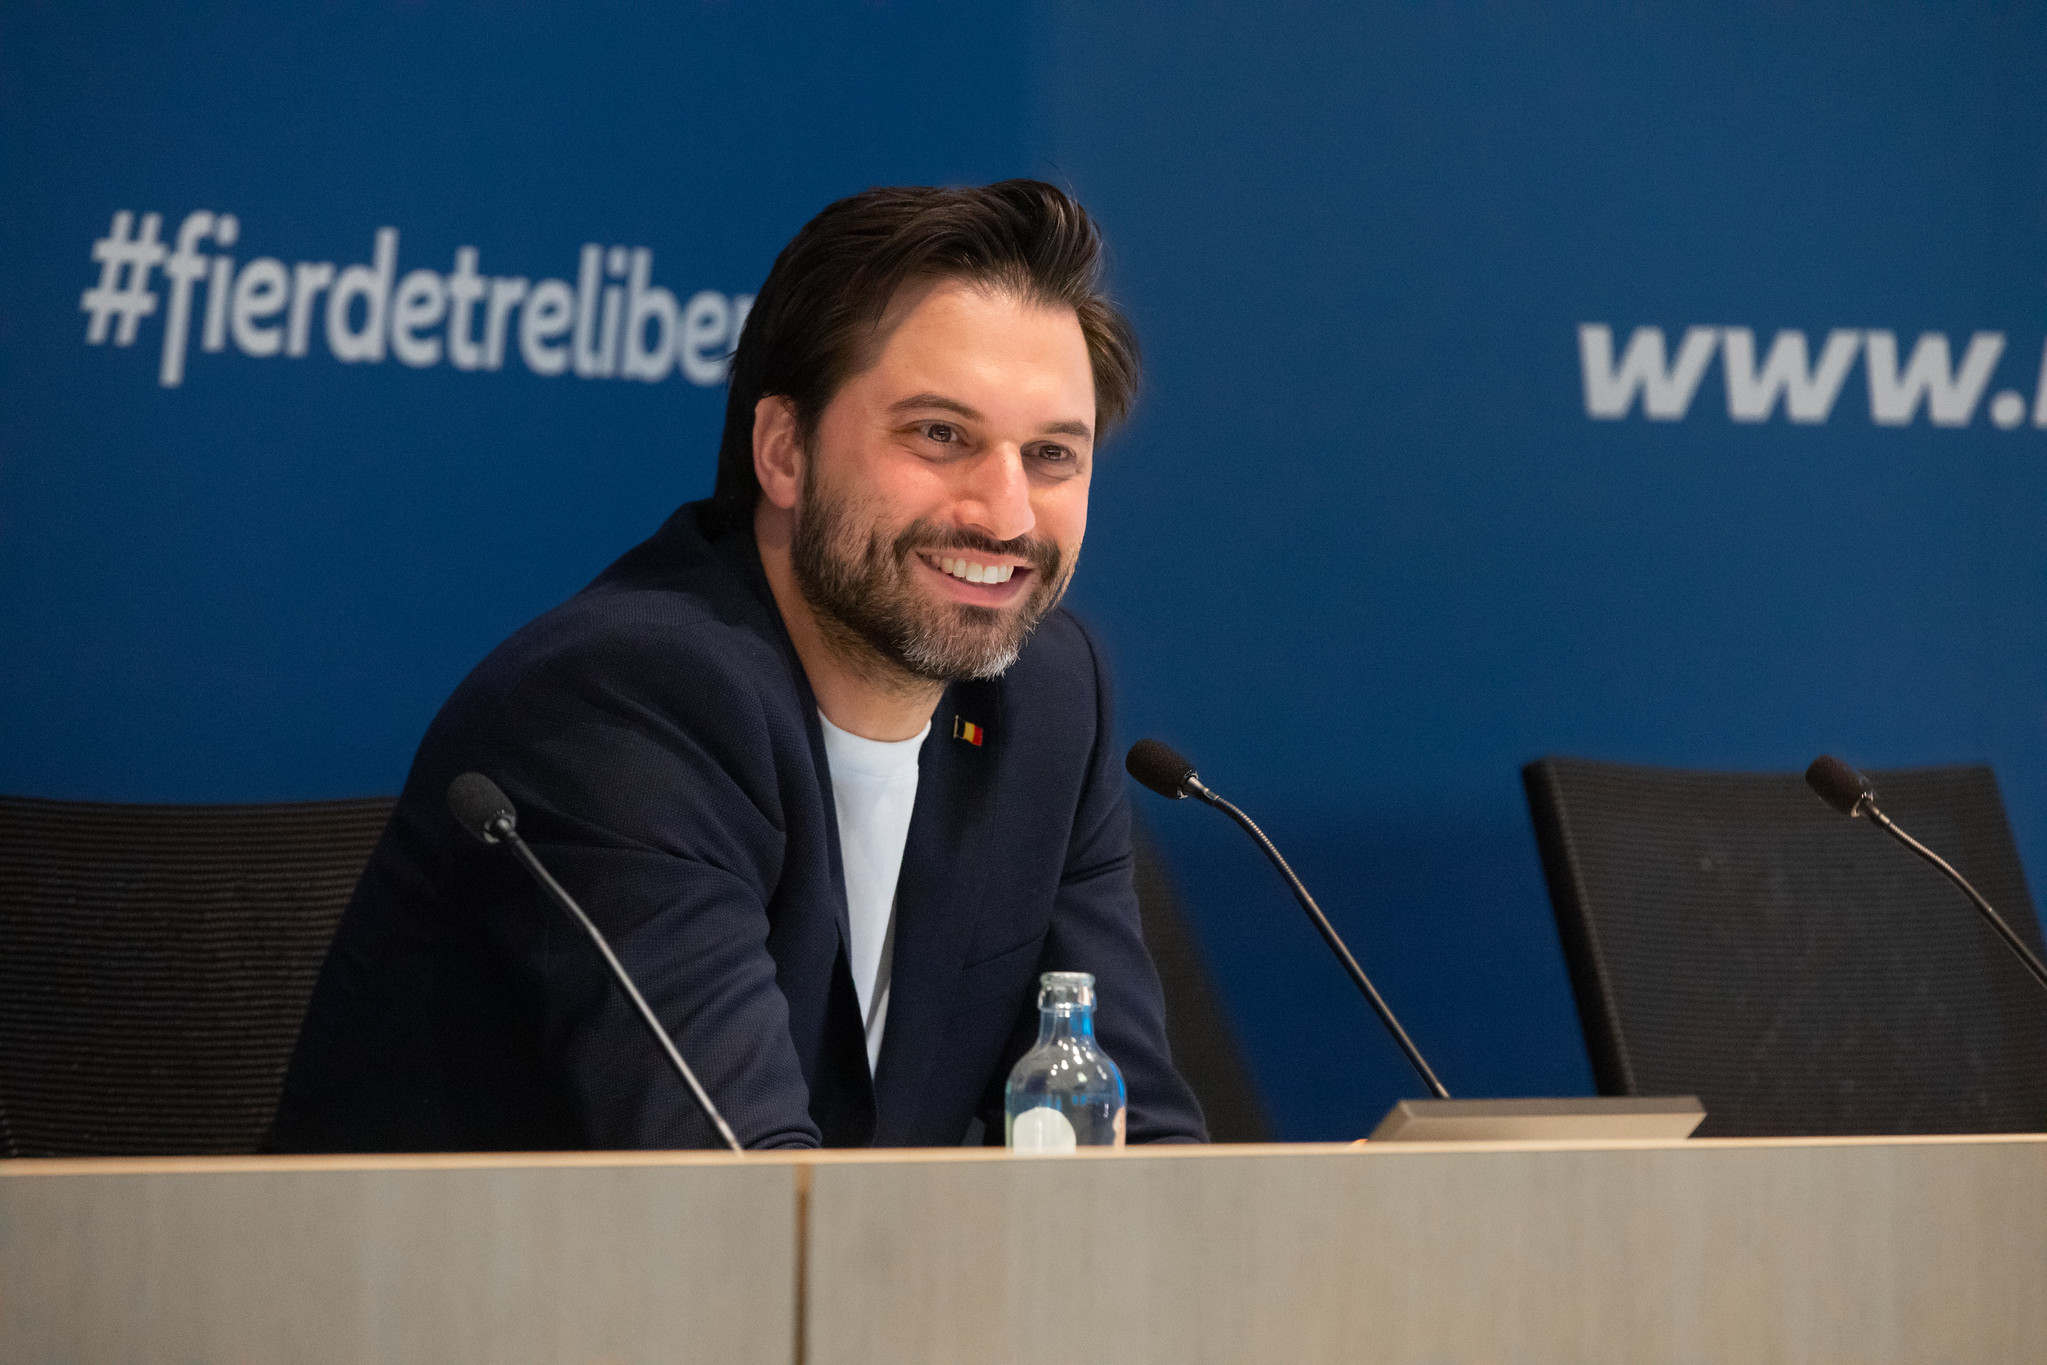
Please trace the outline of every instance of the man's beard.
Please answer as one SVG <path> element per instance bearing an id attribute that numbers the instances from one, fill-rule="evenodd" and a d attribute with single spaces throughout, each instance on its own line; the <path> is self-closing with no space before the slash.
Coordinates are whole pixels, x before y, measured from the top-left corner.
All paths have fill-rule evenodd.
<path id="1" fill-rule="evenodd" d="M 824 487 L 812 459 L 806 461 L 803 495 L 792 546 L 793 569 L 800 590 L 835 647 L 865 651 L 913 678 L 936 682 L 997 677 L 1015 662 L 1028 635 L 1062 595 L 1072 567 L 1053 543 L 1030 535 L 1002 541 L 918 519 L 886 541 L 882 530 L 862 516 L 866 505 Z M 1024 558 L 1031 566 L 1032 579 L 1021 603 L 1000 609 L 940 600 L 913 582 L 917 554 L 960 551 Z"/>

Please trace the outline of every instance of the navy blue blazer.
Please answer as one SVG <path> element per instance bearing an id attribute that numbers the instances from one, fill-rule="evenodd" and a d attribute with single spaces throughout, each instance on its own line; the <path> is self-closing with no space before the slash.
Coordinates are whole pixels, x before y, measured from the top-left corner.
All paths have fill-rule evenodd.
<path id="1" fill-rule="evenodd" d="M 920 755 L 920 780 L 899 881 L 890 1012 L 871 1080 L 847 952 L 847 917 L 836 820 L 816 704 L 760 567 L 750 520 L 692 503 L 575 597 L 513 635 L 462 683 L 433 722 L 322 967 L 267 1146 L 274 1151 L 550 1150 L 717 1146 L 717 1139 L 581 930 L 542 897 L 508 855 L 463 833 L 444 808 L 450 779 L 471 768 L 493 777 L 518 807 L 520 831 L 602 930 L 747 1147 L 959 1145 L 979 1117 L 990 1142 L 1002 1141 L 1002 1086 L 1035 1035 L 1038 974 L 1083 969 L 1097 976 L 1099 1039 L 1127 1080 L 1129 1140 L 1203 1140 L 1203 1117 L 1167 1054 L 1160 984 L 1140 937 L 1127 798 L 1112 744 L 1107 685 L 1096 644 L 1070 613 L 1050 613 L 1002 679 L 948 687 Z M 981 728 L 980 745 L 955 736 L 958 720 Z"/>

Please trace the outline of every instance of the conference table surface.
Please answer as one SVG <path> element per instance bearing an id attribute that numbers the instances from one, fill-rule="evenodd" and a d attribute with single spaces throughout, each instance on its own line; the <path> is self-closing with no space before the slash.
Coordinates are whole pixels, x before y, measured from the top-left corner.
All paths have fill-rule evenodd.
<path id="1" fill-rule="evenodd" d="M 1461 1361 L 2047 1361 L 2047 1135 L 1968 1137 L 1172 1147 L 1029 1159 L 987 1149 L 730 1154 L 673 1152 L 261 1158 L 155 1158 L 0 1161 L 0 1362 L 585 1362 Z"/>

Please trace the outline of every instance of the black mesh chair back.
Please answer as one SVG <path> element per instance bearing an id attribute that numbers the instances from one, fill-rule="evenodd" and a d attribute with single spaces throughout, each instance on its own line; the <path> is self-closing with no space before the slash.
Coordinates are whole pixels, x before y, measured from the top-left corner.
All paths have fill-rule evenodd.
<path id="1" fill-rule="evenodd" d="M 1699 1136 L 1902 1134 L 2047 1130 L 2047 998 L 1952 884 L 1870 824 L 1825 808 L 1798 776 L 1684 772 L 1548 757 L 1522 771 L 1597 1088 L 1606 1095 L 1699 1095 L 1708 1113 Z M 1967 876 L 2037 950 L 2041 936 L 1994 776 L 1983 766 L 1871 773 L 1883 809 Z"/>
<path id="2" fill-rule="evenodd" d="M 268 1126 L 312 987 L 341 911 L 390 813 L 389 798 L 252 806 L 147 806 L 0 798 L 0 1152 L 13 1156 L 253 1153 Z"/>

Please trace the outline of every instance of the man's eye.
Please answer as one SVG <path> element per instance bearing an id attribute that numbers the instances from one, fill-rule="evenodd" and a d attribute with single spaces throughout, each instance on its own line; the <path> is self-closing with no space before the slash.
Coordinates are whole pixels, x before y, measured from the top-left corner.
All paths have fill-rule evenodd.
<path id="1" fill-rule="evenodd" d="M 936 443 L 946 444 L 956 442 L 958 438 L 958 430 L 947 423 L 928 423 L 925 428 L 926 437 Z"/>
<path id="2" fill-rule="evenodd" d="M 1034 448 L 1033 455 L 1040 461 L 1057 464 L 1062 463 L 1069 464 L 1075 461 L 1076 457 L 1072 449 L 1059 445 L 1045 445 Z"/>

